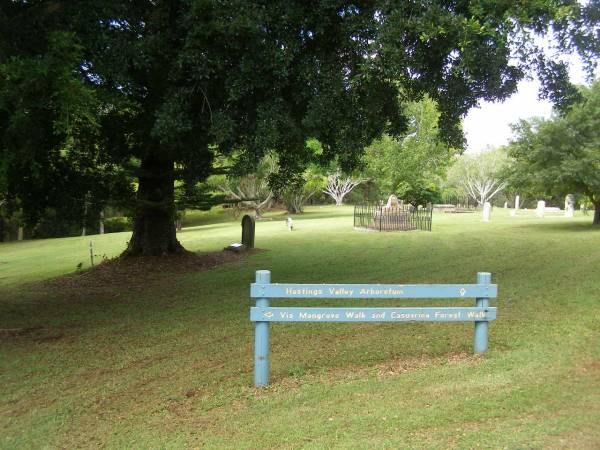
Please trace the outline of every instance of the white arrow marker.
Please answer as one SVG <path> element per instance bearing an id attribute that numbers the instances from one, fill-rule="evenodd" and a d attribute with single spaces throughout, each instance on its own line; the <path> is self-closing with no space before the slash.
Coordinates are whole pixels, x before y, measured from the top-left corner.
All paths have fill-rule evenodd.
<path id="1" fill-rule="evenodd" d="M 461 288 L 459 291 L 460 295 L 463 296 L 465 295 L 466 291 L 464 288 Z"/>
<path id="2" fill-rule="evenodd" d="M 262 315 L 265 315 L 263 316 L 269 318 L 273 317 L 273 313 L 271 312 L 266 312 Z"/>

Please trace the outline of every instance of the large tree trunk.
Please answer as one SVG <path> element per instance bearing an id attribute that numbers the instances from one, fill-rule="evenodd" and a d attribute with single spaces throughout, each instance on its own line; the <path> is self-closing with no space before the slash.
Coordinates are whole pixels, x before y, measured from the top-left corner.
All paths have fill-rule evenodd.
<path id="1" fill-rule="evenodd" d="M 593 224 L 596 225 L 600 225 L 600 201 L 598 201 L 594 203 L 594 211 Z"/>
<path id="2" fill-rule="evenodd" d="M 124 253 L 125 256 L 151 255 L 156 256 L 180 252 L 184 250 L 176 237 L 174 193 L 174 162 L 155 155 L 149 155 L 142 160 L 137 197 L 137 205 L 135 213 L 133 228 L 133 234 L 127 249 Z"/>

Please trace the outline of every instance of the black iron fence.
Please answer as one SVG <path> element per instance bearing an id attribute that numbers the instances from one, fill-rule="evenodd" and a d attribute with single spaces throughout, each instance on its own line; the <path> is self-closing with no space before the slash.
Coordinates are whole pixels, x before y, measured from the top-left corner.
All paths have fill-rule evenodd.
<path id="1" fill-rule="evenodd" d="M 403 231 L 416 230 L 431 231 L 433 209 L 431 203 L 424 208 L 418 208 L 411 205 L 404 205 L 393 207 L 387 207 L 383 205 L 362 204 L 354 206 L 354 227 L 379 231 Z"/>

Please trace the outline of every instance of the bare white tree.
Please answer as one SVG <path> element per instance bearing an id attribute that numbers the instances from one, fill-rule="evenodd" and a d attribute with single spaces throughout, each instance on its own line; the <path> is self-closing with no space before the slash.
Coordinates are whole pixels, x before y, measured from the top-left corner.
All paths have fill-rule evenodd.
<path id="1" fill-rule="evenodd" d="M 217 184 L 217 188 L 232 199 L 238 201 L 238 206 L 242 207 L 253 208 L 257 218 L 262 217 L 262 213 L 265 208 L 269 207 L 273 199 L 273 194 L 269 186 L 268 180 L 269 174 L 273 173 L 277 168 L 277 160 L 271 155 L 267 155 L 260 163 L 255 173 L 240 177 L 236 177 L 226 178 Z"/>
<path id="2" fill-rule="evenodd" d="M 335 200 L 336 206 L 342 206 L 344 197 L 349 193 L 357 186 L 365 181 L 361 179 L 354 179 L 351 177 L 343 177 L 339 171 L 328 176 L 327 180 L 327 184 L 323 192 L 329 195 Z"/>
<path id="3" fill-rule="evenodd" d="M 470 196 L 477 201 L 479 205 L 483 205 L 487 202 L 491 200 L 494 196 L 505 188 L 507 184 L 505 181 L 478 178 L 475 176 L 468 176 L 465 181 L 465 187 Z"/>
<path id="4" fill-rule="evenodd" d="M 217 185 L 220 190 L 234 200 L 238 200 L 241 207 L 245 207 L 254 208 L 257 219 L 262 217 L 262 212 L 272 201 L 273 195 L 269 187 L 266 179 L 262 179 L 253 174 L 241 178 L 233 182 L 225 183 Z"/>
<path id="5" fill-rule="evenodd" d="M 501 149 L 493 149 L 474 155 L 462 155 L 448 173 L 448 179 L 456 185 L 461 188 L 481 206 L 482 206 L 505 188 L 508 183 L 503 178 L 503 170 L 509 163 L 508 155 Z"/>

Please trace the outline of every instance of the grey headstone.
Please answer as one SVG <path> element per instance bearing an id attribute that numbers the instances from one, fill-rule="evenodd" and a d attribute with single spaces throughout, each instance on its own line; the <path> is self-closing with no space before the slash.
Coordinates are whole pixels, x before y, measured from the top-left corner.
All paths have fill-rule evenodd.
<path id="1" fill-rule="evenodd" d="M 242 243 L 246 249 L 254 248 L 255 234 L 255 218 L 249 215 L 244 215 L 241 222 L 242 228 Z"/>

